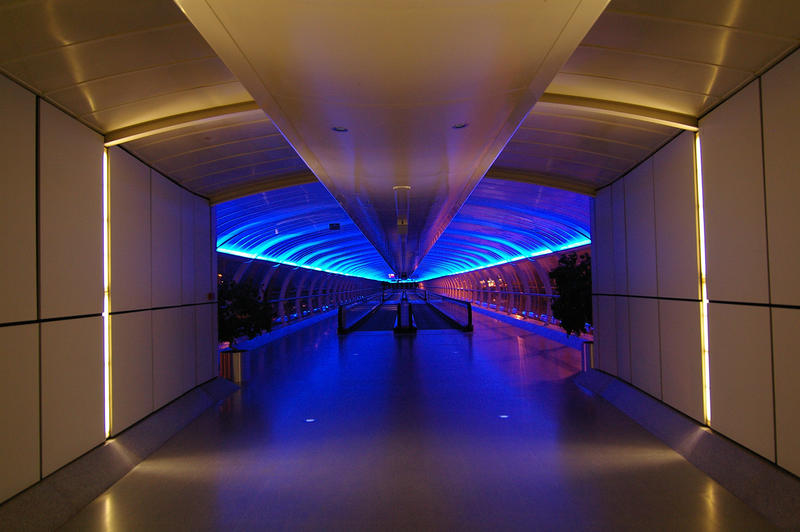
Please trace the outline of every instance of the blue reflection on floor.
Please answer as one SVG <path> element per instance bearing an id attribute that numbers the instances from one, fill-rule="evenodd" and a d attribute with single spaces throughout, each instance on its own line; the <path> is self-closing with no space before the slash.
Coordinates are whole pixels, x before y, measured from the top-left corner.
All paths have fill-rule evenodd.
<path id="1" fill-rule="evenodd" d="M 364 332 L 338 337 L 332 319 L 272 343 L 249 356 L 249 379 L 238 393 L 197 419 L 74 518 L 65 528 L 73 530 L 129 529 L 134 530 L 620 530 L 768 529 L 768 525 L 749 508 L 602 399 L 584 393 L 568 379 L 578 368 L 579 352 L 485 316 L 476 315 L 475 332 L 420 331 L 415 335 L 397 336 L 390 332 Z"/>

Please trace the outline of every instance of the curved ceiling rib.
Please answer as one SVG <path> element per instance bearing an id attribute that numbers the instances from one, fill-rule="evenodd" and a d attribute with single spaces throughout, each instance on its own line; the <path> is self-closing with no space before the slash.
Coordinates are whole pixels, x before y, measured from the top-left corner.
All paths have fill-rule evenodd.
<path id="1" fill-rule="evenodd" d="M 217 206 L 217 249 L 221 252 L 340 274 L 357 276 L 377 280 L 388 280 L 391 269 L 320 183 L 311 183 L 262 193 L 222 203 Z M 330 224 L 338 224 L 339 229 L 331 229 Z"/>
<path id="2" fill-rule="evenodd" d="M 584 245 L 589 241 L 589 196 L 528 183 L 514 183 L 485 178 L 476 188 L 453 221 L 444 232 L 412 277 L 416 280 L 424 280 Z M 315 183 L 266 192 L 217 205 L 218 251 L 297 266 L 388 281 L 390 268 L 321 184 Z M 330 230 L 329 223 L 340 223 L 340 230 Z"/>
<path id="3" fill-rule="evenodd" d="M 414 279 L 421 281 L 567 249 L 587 244 L 590 240 L 589 197 L 585 195 L 529 183 L 516 183 L 488 178 L 484 178 L 414 273 Z"/>

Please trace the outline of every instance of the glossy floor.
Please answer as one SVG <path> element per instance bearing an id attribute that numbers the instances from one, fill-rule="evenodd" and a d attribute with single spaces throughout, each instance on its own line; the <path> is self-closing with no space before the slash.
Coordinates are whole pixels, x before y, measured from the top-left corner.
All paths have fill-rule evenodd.
<path id="1" fill-rule="evenodd" d="M 337 338 L 334 320 L 326 321 L 270 344 L 250 357 L 249 383 L 220 406 L 206 412 L 66 524 L 68 530 L 760 530 L 771 526 L 745 505 L 609 404 L 574 385 L 568 378 L 578 369 L 578 352 L 485 316 L 475 315 L 475 332 L 419 331 L 416 336 L 395 337 L 391 332 L 363 332 Z"/>

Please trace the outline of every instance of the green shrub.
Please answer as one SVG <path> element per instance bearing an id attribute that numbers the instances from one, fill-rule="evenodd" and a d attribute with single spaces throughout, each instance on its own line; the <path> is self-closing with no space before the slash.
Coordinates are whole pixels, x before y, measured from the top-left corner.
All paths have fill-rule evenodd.
<path id="1" fill-rule="evenodd" d="M 272 322 L 272 309 L 268 302 L 264 302 L 257 285 L 249 281 L 238 282 L 228 279 L 221 279 L 218 286 L 218 307 L 219 341 L 228 342 L 232 345 L 239 339 L 245 336 L 251 339 L 265 331 L 270 331 Z"/>
<path id="2" fill-rule="evenodd" d="M 589 254 L 582 254 L 579 259 L 575 252 L 563 255 L 559 259 L 559 265 L 549 273 L 550 278 L 554 280 L 559 296 L 552 304 L 552 315 L 561 322 L 561 327 L 569 334 L 579 335 L 583 332 L 587 332 L 586 325 L 592 323 L 591 296 L 591 262 Z"/>

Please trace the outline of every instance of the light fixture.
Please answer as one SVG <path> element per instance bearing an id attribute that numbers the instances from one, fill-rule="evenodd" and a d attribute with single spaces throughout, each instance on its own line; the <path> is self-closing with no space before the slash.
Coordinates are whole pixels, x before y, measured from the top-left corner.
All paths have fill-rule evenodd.
<path id="1" fill-rule="evenodd" d="M 452 129 L 461 129 L 466 128 L 469 124 L 465 122 L 460 122 L 462 123 L 457 123 L 452 126 Z"/>
<path id="2" fill-rule="evenodd" d="M 697 221 L 700 275 L 700 289 L 701 301 L 700 308 L 701 330 L 701 363 L 703 394 L 703 404 L 704 422 L 710 426 L 711 420 L 710 362 L 709 354 L 708 323 L 708 309 L 707 280 L 704 209 L 703 180 L 700 135 L 698 131 L 695 135 L 695 178 L 697 209 Z"/>
<path id="3" fill-rule="evenodd" d="M 109 186 L 110 174 L 107 148 L 104 147 L 102 161 L 102 221 L 103 255 L 103 309 L 102 313 L 103 327 L 103 364 L 104 386 L 104 426 L 106 439 L 110 436 L 112 416 L 111 409 L 111 395 L 112 391 L 111 376 L 111 352 L 110 309 L 110 235 L 109 226 L 110 222 L 109 211 Z"/>
<path id="4" fill-rule="evenodd" d="M 332 131 L 340 133 L 347 132 L 348 132 L 348 128 L 340 126 L 335 126 L 331 128 L 333 130 Z"/>

